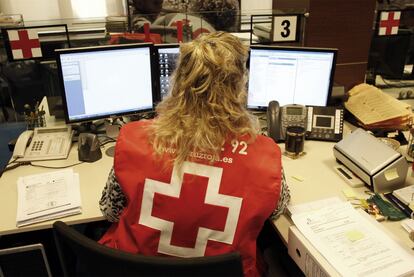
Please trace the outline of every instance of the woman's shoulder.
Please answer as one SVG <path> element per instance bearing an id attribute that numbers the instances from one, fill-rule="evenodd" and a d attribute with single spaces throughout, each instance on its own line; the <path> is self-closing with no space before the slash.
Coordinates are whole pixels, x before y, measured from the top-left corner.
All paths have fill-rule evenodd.
<path id="1" fill-rule="evenodd" d="M 237 138 L 235 138 L 236 142 L 232 140 L 227 142 L 232 146 L 238 144 L 244 145 L 249 148 L 257 152 L 269 152 L 280 151 L 280 149 L 276 142 L 271 138 L 267 136 L 258 134 L 253 138 L 248 135 L 244 135 Z"/>
<path id="2" fill-rule="evenodd" d="M 257 135 L 256 140 L 258 140 L 258 141 L 267 143 L 272 144 L 276 144 L 276 142 L 271 138 L 267 136 L 263 135 Z"/>
<path id="3" fill-rule="evenodd" d="M 136 121 L 130 122 L 122 126 L 118 137 L 124 137 L 133 138 L 137 137 L 146 136 L 148 135 L 149 129 L 152 124 L 153 120 L 138 120 L 140 121 Z"/>
<path id="4" fill-rule="evenodd" d="M 276 143 L 273 139 L 267 136 L 259 134 L 257 134 L 254 139 L 249 135 L 244 135 L 240 137 L 239 136 L 239 140 L 243 140 L 249 143 L 250 144 L 256 144 L 260 145 L 264 144 L 267 145 L 275 145 Z"/>
<path id="5" fill-rule="evenodd" d="M 133 121 L 132 121 L 124 125 L 123 125 L 121 129 L 126 129 L 130 130 L 133 129 L 142 130 L 143 127 L 146 127 L 152 125 L 153 121 L 153 119 L 148 120 L 146 119 L 141 119 L 143 120 Z"/>

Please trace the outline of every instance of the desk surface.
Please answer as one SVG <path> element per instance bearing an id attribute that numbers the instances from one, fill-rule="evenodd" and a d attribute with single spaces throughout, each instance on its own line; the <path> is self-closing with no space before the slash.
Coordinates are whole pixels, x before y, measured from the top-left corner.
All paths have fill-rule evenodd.
<path id="1" fill-rule="evenodd" d="M 282 162 L 291 194 L 291 205 L 295 205 L 331 197 L 339 196 L 342 200 L 347 200 L 341 191 L 346 188 L 352 188 L 332 169 L 337 163 L 333 154 L 333 147 L 336 143 L 313 141 L 305 141 L 305 149 L 306 155 L 294 160 L 283 155 Z M 403 228 L 399 221 L 394 222 L 388 221 L 382 223 L 386 230 L 391 232 L 396 240 L 400 240 L 407 250 L 414 247 L 414 243 L 409 239 L 408 234 Z M 294 224 L 287 215 L 283 215 L 273 222 L 275 228 L 286 245 L 288 244 L 288 233 L 289 227 Z M 367 198 L 366 187 L 353 188 L 356 195 L 360 197 Z M 408 185 L 414 184 L 414 179 L 411 175 L 411 167 L 408 171 L 406 183 Z M 344 129 L 345 134 L 350 132 L 352 126 L 345 124 Z M 284 149 L 284 145 L 280 145 L 282 152 Z M 404 151 L 403 147 L 400 151 Z"/>
<path id="2" fill-rule="evenodd" d="M 337 196 L 345 200 L 342 190 L 349 187 L 345 181 L 334 171 L 333 167 L 336 163 L 333 153 L 334 142 L 305 141 L 305 155 L 295 161 L 283 155 L 283 165 L 291 193 L 291 204 L 293 205 L 330 197 Z M 83 163 L 73 167 L 74 172 L 79 173 L 80 177 L 82 205 L 82 214 L 66 217 L 61 219 L 69 224 L 75 224 L 95 221 L 103 219 L 98 203 L 109 172 L 114 159 L 103 154 L 103 158 L 95 163 Z M 21 167 L 5 172 L 0 179 L 0 209 L 1 213 L 0 228 L 0 235 L 10 234 L 50 228 L 55 220 L 52 220 L 19 228 L 16 227 L 17 194 L 16 184 L 18 177 L 50 171 L 50 169 L 28 166 Z M 414 248 L 414 243 L 409 239 L 406 231 L 401 227 L 400 222 L 384 222 L 383 225 L 394 235 L 400 239 L 407 248 Z M 275 228 L 286 245 L 288 241 L 288 229 L 293 223 L 287 216 L 282 215 L 278 220 L 273 221 Z M 74 144 L 67 160 L 34 162 L 37 164 L 56 167 L 74 164 L 78 163 L 76 143 Z M 354 192 L 362 197 L 366 197 L 365 188 L 356 188 Z M 414 177 L 411 177 L 411 168 L 408 173 L 407 184 L 414 184 Z M 345 133 L 349 133 L 352 126 L 345 124 Z M 112 147 L 112 143 L 103 147 Z M 284 145 L 280 144 L 282 151 L 284 150 Z"/>
<path id="3" fill-rule="evenodd" d="M 69 224 L 75 224 L 102 220 L 103 217 L 99 209 L 99 201 L 110 170 L 113 163 L 113 157 L 108 157 L 105 153 L 106 149 L 114 145 L 114 143 L 109 143 L 102 148 L 103 155 L 102 159 L 93 163 L 83 163 L 72 167 L 75 173 L 79 173 L 80 179 L 81 200 L 83 213 L 76 215 L 63 218 L 61 219 Z M 3 235 L 50 228 L 55 220 L 51 220 L 19 228 L 16 227 L 17 195 L 17 181 L 18 177 L 47 172 L 55 169 L 51 169 L 29 166 L 20 166 L 18 168 L 5 172 L 0 179 L 0 209 L 1 213 L 0 220 L 0 236 Z M 68 166 L 74 164 L 79 163 L 78 158 L 77 144 L 73 144 L 71 151 L 67 160 L 46 161 L 32 162 L 35 164 L 54 167 L 63 166 Z"/>

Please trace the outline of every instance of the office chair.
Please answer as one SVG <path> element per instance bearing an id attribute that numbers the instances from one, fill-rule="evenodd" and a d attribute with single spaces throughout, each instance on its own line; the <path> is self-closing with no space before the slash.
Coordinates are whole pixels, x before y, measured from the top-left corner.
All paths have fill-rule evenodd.
<path id="1" fill-rule="evenodd" d="M 137 276 L 243 276 L 243 273 L 240 254 L 235 252 L 216 256 L 188 258 L 149 256 L 129 253 L 104 246 L 93 240 L 88 238 L 71 227 L 60 221 L 56 221 L 53 225 L 54 236 L 58 253 L 64 276 L 80 276 L 84 275 L 97 276 L 128 276 L 132 275 Z"/>

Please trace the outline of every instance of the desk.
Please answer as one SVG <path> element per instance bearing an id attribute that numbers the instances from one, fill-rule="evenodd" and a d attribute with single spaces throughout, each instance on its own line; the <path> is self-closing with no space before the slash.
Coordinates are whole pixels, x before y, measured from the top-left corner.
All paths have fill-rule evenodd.
<path id="1" fill-rule="evenodd" d="M 294 205 L 329 197 L 338 196 L 345 199 L 342 193 L 342 189 L 349 187 L 333 169 L 336 162 L 332 150 L 335 143 L 314 141 L 305 141 L 305 147 L 306 155 L 296 160 L 283 156 L 283 164 L 286 176 L 291 192 L 291 204 Z M 84 163 L 73 167 L 74 172 L 79 173 L 80 177 L 82 205 L 82 214 L 66 217 L 61 219 L 69 224 L 75 224 L 103 220 L 98 203 L 110 169 L 114 159 L 103 154 L 103 158 L 95 163 Z M 16 226 L 17 194 L 16 185 L 17 177 L 50 171 L 49 169 L 27 166 L 22 166 L 15 169 L 5 172 L 0 179 L 0 209 L 1 213 L 0 228 L 0 236 L 3 235 L 52 228 L 53 220 L 18 228 Z M 409 239 L 406 231 L 400 226 L 400 222 L 386 222 L 382 224 L 392 233 L 401 240 L 407 249 L 414 247 L 414 243 Z M 274 221 L 274 227 L 286 246 L 288 245 L 288 228 L 294 224 L 287 216 L 283 215 L 278 219 Z M 77 145 L 74 144 L 67 160 L 35 162 L 39 164 L 53 166 L 61 166 L 74 164 L 78 162 L 77 153 Z M 411 175 L 411 169 L 409 169 L 407 183 L 414 184 L 414 179 Z M 361 196 L 366 196 L 363 191 L 367 188 L 358 188 L 354 191 Z M 348 134 L 353 127 L 345 123 L 344 132 Z M 303 182 L 297 181 L 295 177 L 303 178 Z M 284 145 L 280 144 L 282 151 L 284 150 Z M 111 143 L 103 147 L 111 147 Z M 104 154 L 106 149 L 102 149 Z"/>
<path id="2" fill-rule="evenodd" d="M 61 220 L 69 224 L 76 224 L 96 221 L 104 219 L 99 208 L 99 201 L 110 170 L 113 164 L 113 158 L 109 157 L 105 154 L 106 148 L 113 146 L 113 143 L 109 143 L 102 148 L 103 155 L 102 159 L 93 163 L 83 163 L 73 167 L 74 172 L 79 173 L 80 179 L 81 200 L 82 206 L 82 213 L 77 215 L 62 218 Z M 30 166 L 20 166 L 21 167 L 5 172 L 0 179 L 0 209 L 1 213 L 0 222 L 0 236 L 5 235 L 44 229 L 51 228 L 53 223 L 57 219 L 18 228 L 16 226 L 17 196 L 17 181 L 18 177 L 25 176 L 32 174 L 43 173 L 54 169 L 41 168 Z M 34 164 L 38 164 L 55 167 L 60 166 L 64 166 L 78 163 L 77 143 L 73 143 L 68 159 L 64 160 L 33 162 Z"/>
<path id="3" fill-rule="evenodd" d="M 296 205 L 321 199 L 338 196 L 342 199 L 346 199 L 342 192 L 343 188 L 350 188 L 344 180 L 334 171 L 333 166 L 337 163 L 333 154 L 333 147 L 336 143 L 313 141 L 305 141 L 305 155 L 295 160 L 293 160 L 283 155 L 282 162 L 291 194 L 291 205 Z M 414 247 L 414 243 L 409 239 L 408 234 L 401 226 L 399 221 L 394 222 L 388 221 L 381 223 L 394 239 L 402 243 L 403 247 L 410 251 L 414 256 L 414 251 L 410 249 Z M 273 222 L 275 229 L 286 246 L 289 247 L 288 234 L 289 228 L 293 223 L 288 215 L 283 215 Z M 364 187 L 353 189 L 356 195 L 366 198 L 368 196 L 363 192 L 368 189 Z M 411 177 L 411 167 L 408 171 L 406 183 L 410 185 L 414 184 L 414 177 Z M 349 133 L 354 127 L 347 123 L 344 126 L 344 134 Z M 280 144 L 281 150 L 284 151 L 284 145 Z M 295 178 L 303 179 L 303 181 L 299 181 Z M 401 151 L 405 151 L 403 147 Z"/>

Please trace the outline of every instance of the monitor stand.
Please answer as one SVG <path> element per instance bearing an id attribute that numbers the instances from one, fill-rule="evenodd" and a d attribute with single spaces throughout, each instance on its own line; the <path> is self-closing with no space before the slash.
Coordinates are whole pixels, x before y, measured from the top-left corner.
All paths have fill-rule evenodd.
<path id="1" fill-rule="evenodd" d="M 108 148 L 105 152 L 106 155 L 110 157 L 114 157 L 115 151 L 115 146 L 112 146 Z"/>
<path id="2" fill-rule="evenodd" d="M 98 121 L 90 122 L 84 122 L 78 125 L 75 125 L 74 128 L 77 132 L 77 134 L 84 133 L 102 134 L 105 133 L 105 129 L 102 129 L 103 126 L 105 122 L 101 120 L 96 120 Z"/>
<path id="3" fill-rule="evenodd" d="M 115 139 L 118 137 L 120 126 L 118 125 L 111 124 L 107 124 L 105 129 L 106 131 L 106 136 Z M 110 146 L 105 152 L 106 155 L 110 157 L 114 157 L 115 147 L 116 146 Z"/>

